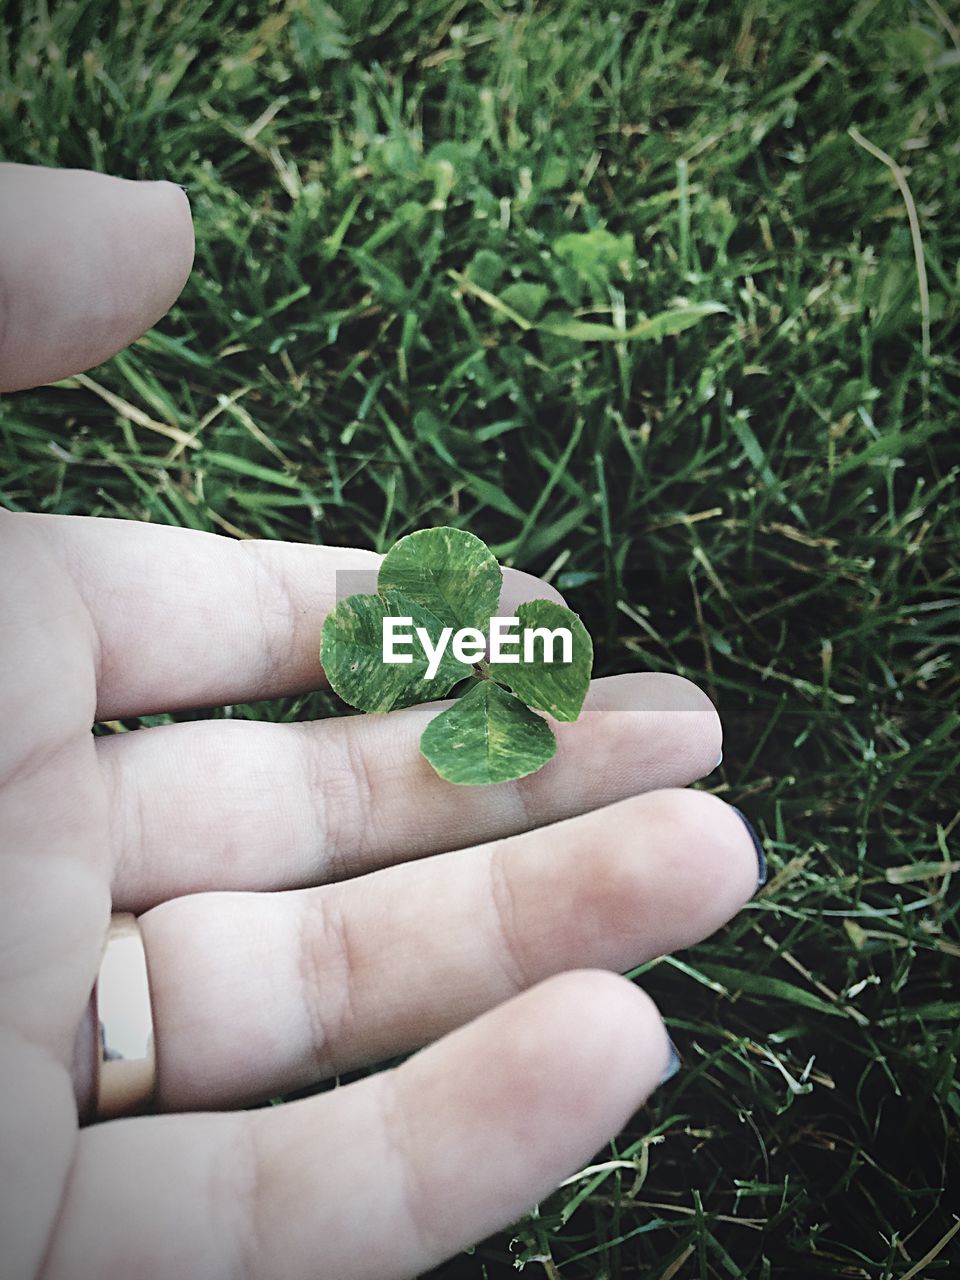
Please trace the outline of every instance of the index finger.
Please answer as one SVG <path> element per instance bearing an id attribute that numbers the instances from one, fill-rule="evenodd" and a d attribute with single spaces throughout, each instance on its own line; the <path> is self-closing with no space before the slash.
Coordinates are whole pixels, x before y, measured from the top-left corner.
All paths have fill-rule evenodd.
<path id="1" fill-rule="evenodd" d="M 319 655 L 322 620 L 337 602 L 337 573 L 355 571 L 377 572 L 381 557 L 366 550 L 257 540 L 241 541 L 193 530 L 115 519 L 30 514 L 14 517 L 33 521 L 52 541 L 71 572 L 92 619 L 97 637 L 97 716 L 104 719 L 191 707 L 215 706 L 305 691 L 324 684 Z M 502 603 L 506 608 L 543 595 L 560 601 L 558 593 L 531 575 L 505 570 Z"/>

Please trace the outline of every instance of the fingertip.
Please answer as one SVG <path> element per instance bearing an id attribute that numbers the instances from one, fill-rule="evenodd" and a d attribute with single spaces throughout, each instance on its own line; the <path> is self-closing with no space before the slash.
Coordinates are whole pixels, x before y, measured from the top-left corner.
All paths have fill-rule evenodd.
<path id="1" fill-rule="evenodd" d="M 625 1126 L 663 1079 L 672 1054 L 666 1028 L 652 999 L 625 978 L 605 970 L 583 969 L 552 976 L 442 1039 L 400 1067 L 395 1082 L 406 1118 L 401 1131 L 416 1135 L 416 1150 L 410 1153 L 420 1173 L 415 1182 L 427 1202 L 436 1202 L 443 1187 L 447 1201 L 441 1252 L 450 1252 L 514 1219 L 584 1165 Z M 468 1174 L 464 1175 L 463 1151 L 471 1151 Z"/>
<path id="2" fill-rule="evenodd" d="M 706 917 L 703 922 L 704 936 L 726 922 L 753 897 L 758 887 L 758 847 L 756 837 L 740 812 L 724 800 L 704 790 L 666 789 L 646 796 L 652 821 L 663 824 L 664 846 L 674 850 L 675 875 L 670 886 L 676 894 L 675 910 L 682 911 L 688 893 L 698 887 L 702 890 L 707 876 L 714 887 L 708 903 L 713 926 L 708 930 Z"/>
<path id="3" fill-rule="evenodd" d="M 545 981 L 540 987 L 557 1003 L 557 1014 L 574 1049 L 582 1055 L 584 1073 L 595 1083 L 602 1071 L 607 1095 L 618 1085 L 624 1122 L 657 1087 L 671 1058 L 671 1043 L 659 1008 L 647 992 L 620 974 L 606 969 L 581 969 L 561 973 Z M 578 1035 L 570 1036 L 571 1019 L 579 1020 Z"/>
<path id="4" fill-rule="evenodd" d="M 633 793 L 641 779 L 644 791 L 654 787 L 687 785 L 710 774 L 716 768 L 723 741 L 722 725 L 715 705 L 703 690 L 683 677 L 657 672 L 633 672 L 594 681 L 587 695 L 581 719 L 592 723 L 598 749 L 603 751 L 611 773 L 618 772 L 624 779 L 624 795 Z"/>
<path id="5" fill-rule="evenodd" d="M 181 280 L 175 296 L 179 294 L 192 269 L 195 253 L 195 236 L 191 204 L 186 187 L 168 180 L 157 180 L 148 184 L 155 189 L 158 202 L 158 216 L 169 237 L 169 250 L 171 257 L 169 268 L 171 281 Z"/>
<path id="6" fill-rule="evenodd" d="M 706 693 L 697 686 L 685 681 L 693 691 L 691 695 L 692 709 L 697 712 L 698 731 L 694 748 L 694 758 L 697 771 L 694 780 L 706 777 L 717 768 L 722 760 L 723 732 L 722 722 L 716 706 Z"/>
<path id="7" fill-rule="evenodd" d="M 152 180 L 135 183 L 136 197 L 131 192 L 127 228 L 130 244 L 139 246 L 141 255 L 139 279 L 135 272 L 128 277 L 126 291 L 118 293 L 119 307 L 118 324 L 123 327 L 116 337 L 120 347 L 134 340 L 164 316 L 180 295 L 190 275 L 195 255 L 195 236 L 190 202 L 183 187 L 169 180 Z M 121 243 L 120 252 L 126 257 L 128 246 Z"/>
<path id="8" fill-rule="evenodd" d="M 768 872 L 764 850 L 759 838 L 747 816 L 736 807 L 713 796 L 706 796 L 721 806 L 722 820 L 720 827 L 720 835 L 728 848 L 731 865 L 736 868 L 736 883 L 741 890 L 743 904 L 752 899 L 766 883 Z"/>
<path id="9" fill-rule="evenodd" d="M 657 1006 L 647 993 L 622 976 L 609 970 L 585 968 L 567 971 L 545 979 L 487 1017 L 502 1021 L 498 1038 L 507 1055 L 502 1063 L 503 1081 L 509 1086 L 513 1103 L 529 1117 L 541 1110 L 578 1118 L 569 1130 L 570 1152 L 563 1158 L 543 1113 L 539 1130 L 546 1144 L 540 1154 L 552 1167 L 546 1178 L 561 1175 L 563 1160 L 576 1165 L 616 1134 L 658 1085 L 670 1058 L 669 1037 Z M 517 1081 L 527 1077 L 527 1086 L 518 1094 Z"/>
<path id="10" fill-rule="evenodd" d="M 722 750 L 723 734 L 722 724 L 716 707 L 709 695 L 699 686 L 687 678 L 671 673 L 650 673 L 641 677 L 645 699 L 644 705 L 666 712 L 684 712 L 685 740 L 684 756 L 690 771 L 690 782 L 704 777 L 715 769 Z"/>

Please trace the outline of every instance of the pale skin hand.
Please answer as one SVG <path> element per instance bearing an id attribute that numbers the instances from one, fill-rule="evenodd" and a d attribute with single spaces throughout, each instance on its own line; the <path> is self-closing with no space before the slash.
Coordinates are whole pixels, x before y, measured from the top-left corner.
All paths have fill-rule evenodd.
<path id="1" fill-rule="evenodd" d="M 461 789 L 438 780 L 417 750 L 431 707 L 316 724 L 190 723 L 94 740 L 93 719 L 250 700 L 319 684 L 317 643 L 338 568 L 376 563 L 367 552 L 230 540 L 128 522 L 0 514 L 0 1224 L 5 1276 L 353 1279 L 412 1276 L 516 1218 L 604 1145 L 654 1089 L 669 1056 L 665 1031 L 651 1000 L 615 972 L 709 935 L 753 894 L 756 855 L 740 819 L 716 797 L 677 789 L 712 770 L 720 750 L 720 723 L 705 696 L 682 680 L 653 674 L 596 681 L 582 721 L 559 729 L 559 757 L 524 783 Z M 163 314 L 187 278 L 193 245 L 188 203 L 176 187 L 0 165 L 0 386 L 11 390 L 66 375 L 110 356 Z M 141 914 L 155 1005 L 160 1115 L 77 1128 L 91 1093 L 92 1044 L 85 1014 L 111 909 Z M 283 1108 L 221 1112 L 426 1043 L 430 1045 L 398 1069 Z M 544 589 L 518 574 L 505 585 L 514 602 Z"/>

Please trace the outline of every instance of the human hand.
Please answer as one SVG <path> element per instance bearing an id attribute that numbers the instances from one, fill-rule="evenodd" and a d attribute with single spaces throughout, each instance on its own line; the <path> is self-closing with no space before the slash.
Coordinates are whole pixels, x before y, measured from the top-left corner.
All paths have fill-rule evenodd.
<path id="1" fill-rule="evenodd" d="M 597 680 L 579 722 L 558 726 L 559 755 L 537 775 L 499 787 L 457 788 L 438 779 L 417 748 L 430 707 L 308 724 L 199 721 L 93 739 L 93 719 L 246 701 L 315 687 L 321 620 L 334 601 L 336 570 L 376 566 L 365 551 L 247 541 L 121 521 L 0 513 L 3 742 L 0 746 L 0 1073 L 0 1226 L 6 1276 L 83 1277 L 397 1277 L 413 1275 L 514 1219 L 596 1152 L 656 1088 L 670 1057 L 665 1029 L 650 999 L 616 972 L 704 938 L 755 892 L 757 853 L 735 810 L 706 793 L 676 790 L 713 769 L 720 749 L 720 726 L 709 700 L 686 681 L 656 674 Z M 10 167 L 0 173 L 0 294 L 9 322 L 0 336 L 0 375 L 8 389 L 49 380 L 108 357 L 160 316 L 178 294 L 191 264 L 192 234 L 186 201 L 175 187 Z M 150 977 L 157 1059 L 158 1114 L 77 1127 L 93 1096 L 95 1039 L 88 1008 L 111 910 L 139 912 Z M 427 1044 L 402 1066 L 280 1108 L 226 1111 Z M 512 573 L 504 585 L 512 603 L 544 592 L 534 579 Z"/>

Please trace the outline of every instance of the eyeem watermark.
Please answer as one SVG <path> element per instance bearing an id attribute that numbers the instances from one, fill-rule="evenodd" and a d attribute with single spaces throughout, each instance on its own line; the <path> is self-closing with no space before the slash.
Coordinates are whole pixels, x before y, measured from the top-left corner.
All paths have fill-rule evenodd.
<path id="1" fill-rule="evenodd" d="M 399 647 L 410 648 L 418 641 L 427 660 L 426 679 L 434 679 L 449 644 L 453 658 L 465 664 L 472 664 L 487 658 L 488 640 L 480 630 L 467 627 L 454 632 L 453 627 L 443 627 L 435 644 L 426 628 L 413 626 L 412 617 L 388 616 L 382 619 L 382 650 L 384 664 L 411 664 L 414 660 L 413 652 L 401 652 Z M 521 635 L 514 630 L 520 625 L 518 617 L 494 617 L 490 619 L 489 640 L 489 659 L 491 663 L 533 663 L 538 660 L 537 647 L 539 642 L 543 662 L 569 664 L 573 659 L 573 637 L 569 628 L 534 627 L 525 629 Z M 558 643 L 561 651 L 558 659 L 554 654 Z"/>

